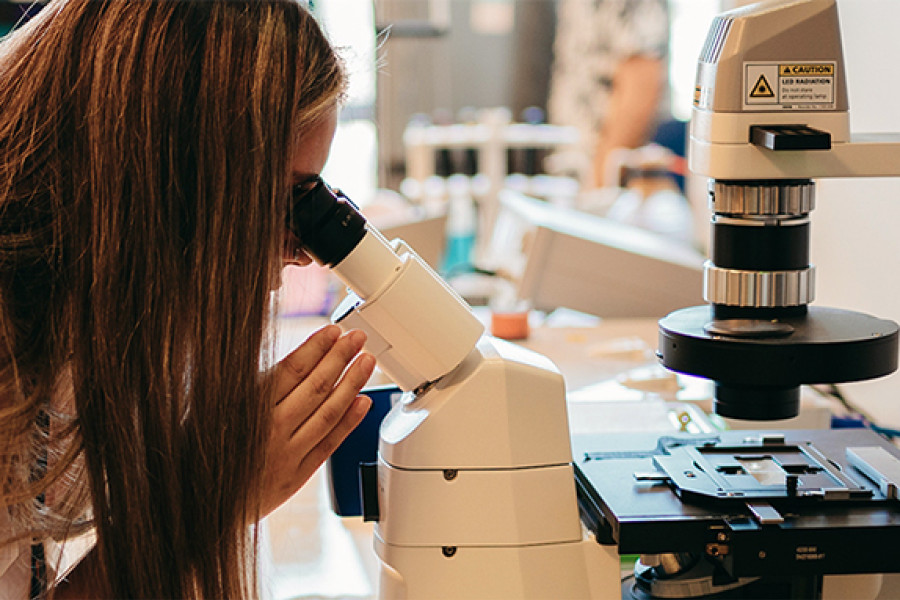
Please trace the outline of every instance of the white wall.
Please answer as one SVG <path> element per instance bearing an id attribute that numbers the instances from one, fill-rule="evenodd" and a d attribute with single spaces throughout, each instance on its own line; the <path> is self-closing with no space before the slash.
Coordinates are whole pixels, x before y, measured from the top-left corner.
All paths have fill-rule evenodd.
<path id="1" fill-rule="evenodd" d="M 892 179 L 857 179 L 819 180 L 817 187 L 817 208 L 812 214 L 812 260 L 817 266 L 817 296 L 815 304 L 856 310 L 900 322 L 900 178 Z M 900 71 L 897 66 L 900 55 L 900 34 L 896 26 L 900 21 L 900 3 L 895 0 L 838 0 L 843 36 L 850 104 L 851 130 L 857 132 L 900 132 Z M 900 427 L 900 375 L 895 374 L 877 381 L 844 385 L 841 389 L 857 404 L 883 425 Z"/>

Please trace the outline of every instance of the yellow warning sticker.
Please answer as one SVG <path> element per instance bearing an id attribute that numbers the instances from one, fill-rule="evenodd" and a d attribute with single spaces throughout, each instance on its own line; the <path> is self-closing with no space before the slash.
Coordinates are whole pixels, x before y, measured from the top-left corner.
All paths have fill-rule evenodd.
<path id="1" fill-rule="evenodd" d="M 745 62 L 743 82 L 743 110 L 781 111 L 800 110 L 834 110 L 836 105 L 835 95 L 836 83 L 836 63 L 831 61 L 773 61 L 769 62 Z"/>

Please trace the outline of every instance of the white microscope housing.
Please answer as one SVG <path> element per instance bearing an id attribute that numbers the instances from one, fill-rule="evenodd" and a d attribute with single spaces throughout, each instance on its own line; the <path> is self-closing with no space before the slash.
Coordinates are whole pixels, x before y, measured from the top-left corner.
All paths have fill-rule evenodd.
<path id="1" fill-rule="evenodd" d="M 307 215 L 297 218 L 308 230 L 297 232 L 302 244 L 322 264 L 331 265 L 335 274 L 348 286 L 348 295 L 333 317 L 341 327 L 362 329 L 369 335 L 365 350 L 375 355 L 381 368 L 405 393 L 382 422 L 377 465 L 377 496 L 379 517 L 375 525 L 375 548 L 381 563 L 379 598 L 619 598 L 619 562 L 614 547 L 602 546 L 582 530 L 577 502 L 563 377 L 547 358 L 484 334 L 484 327 L 464 301 L 406 244 L 387 240 L 359 216 L 348 202 L 322 184 L 317 201 L 339 207 L 338 215 L 324 209 L 325 219 L 338 224 L 337 231 L 355 241 L 348 248 L 325 258 L 316 249 L 315 232 L 324 228 Z"/>
<path id="2" fill-rule="evenodd" d="M 715 19 L 699 58 L 690 126 L 689 167 L 693 173 L 719 180 L 764 180 L 832 177 L 860 177 L 893 176 L 900 174 L 900 137 L 896 134 L 859 134 L 850 132 L 847 90 L 838 12 L 835 0 L 775 0 L 751 5 L 725 13 Z M 830 147 L 813 150 L 765 148 L 751 139 L 751 127 L 800 126 L 830 135 Z"/>

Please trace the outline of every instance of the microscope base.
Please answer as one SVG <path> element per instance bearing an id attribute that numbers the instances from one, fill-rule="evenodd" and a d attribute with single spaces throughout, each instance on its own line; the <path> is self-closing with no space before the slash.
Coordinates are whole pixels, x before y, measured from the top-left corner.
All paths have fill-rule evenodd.
<path id="1" fill-rule="evenodd" d="M 379 599 L 486 598 L 620 598 L 619 558 L 614 546 L 601 546 L 581 528 L 568 426 L 564 380 L 548 359 L 509 343 L 484 336 L 466 359 L 451 373 L 420 393 L 404 395 L 382 422 L 377 470 L 377 497 L 381 515 L 375 527 L 375 547 L 382 564 Z"/>

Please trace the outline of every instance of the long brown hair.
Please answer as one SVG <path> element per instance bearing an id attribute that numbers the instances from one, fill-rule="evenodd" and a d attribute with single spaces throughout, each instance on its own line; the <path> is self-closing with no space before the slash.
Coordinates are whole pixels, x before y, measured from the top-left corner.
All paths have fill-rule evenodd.
<path id="1" fill-rule="evenodd" d="M 254 523 L 260 515 L 259 488 L 270 426 L 271 386 L 259 366 L 272 358 L 270 294 L 278 284 L 292 145 L 304 128 L 332 107 L 344 89 L 344 73 L 334 51 L 307 10 L 295 1 L 54 0 L 34 19 L 0 44 L 0 339 L 0 509 L 9 508 L 20 533 L 38 537 L 65 537 L 84 523 L 96 527 L 101 589 L 116 597 L 242 598 L 256 595 Z"/>

